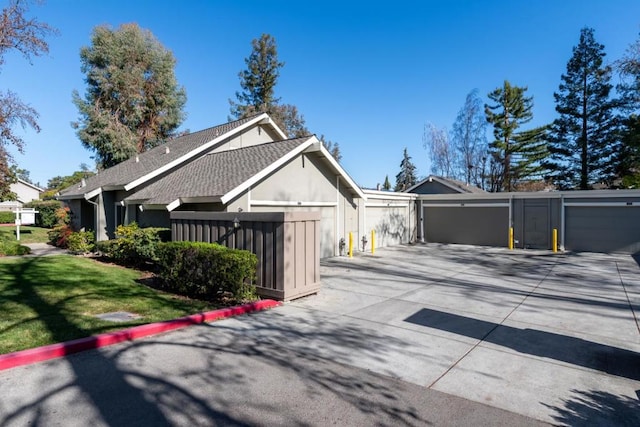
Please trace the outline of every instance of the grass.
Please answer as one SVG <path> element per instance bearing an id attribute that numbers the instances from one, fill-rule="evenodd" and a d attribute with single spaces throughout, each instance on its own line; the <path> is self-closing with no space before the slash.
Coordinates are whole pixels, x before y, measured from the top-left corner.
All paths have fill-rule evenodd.
<path id="1" fill-rule="evenodd" d="M 211 303 L 183 298 L 157 291 L 142 285 L 140 272 L 118 266 L 103 264 L 91 259 L 64 255 L 60 256 L 13 259 L 0 259 L 0 354 L 6 353 L 122 329 L 141 324 L 166 320 L 217 308 Z M 115 311 L 127 311 L 142 315 L 141 319 L 127 322 L 117 323 L 96 319 L 94 315 Z"/>
<path id="2" fill-rule="evenodd" d="M 35 243 L 45 243 L 49 241 L 47 233 L 50 230 L 46 228 L 27 226 L 20 226 L 20 244 Z M 16 226 L 0 226 L 0 240 L 16 241 Z"/>

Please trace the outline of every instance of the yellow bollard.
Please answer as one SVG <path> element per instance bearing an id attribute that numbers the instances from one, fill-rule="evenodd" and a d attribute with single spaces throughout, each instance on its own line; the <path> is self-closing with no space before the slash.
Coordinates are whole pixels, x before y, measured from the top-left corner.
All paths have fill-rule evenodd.
<path id="1" fill-rule="evenodd" d="M 372 230 L 371 233 L 371 251 L 372 255 L 375 254 L 375 230 Z"/>
<path id="2" fill-rule="evenodd" d="M 552 248 L 554 253 L 558 252 L 558 231 L 555 227 L 552 232 Z"/>
<path id="3" fill-rule="evenodd" d="M 509 241 L 508 246 L 510 250 L 513 250 L 514 248 L 514 232 L 513 227 L 510 227 L 509 230 Z"/>
<path id="4" fill-rule="evenodd" d="M 349 232 L 349 257 L 352 258 L 353 254 L 353 233 L 351 232 Z"/>

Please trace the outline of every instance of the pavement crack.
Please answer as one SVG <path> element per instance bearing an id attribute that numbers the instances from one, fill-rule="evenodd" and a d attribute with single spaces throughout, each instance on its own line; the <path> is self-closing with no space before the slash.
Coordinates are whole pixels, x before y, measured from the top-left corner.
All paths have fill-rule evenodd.
<path id="1" fill-rule="evenodd" d="M 544 276 L 522 299 L 500 322 L 495 324 L 487 333 L 483 335 L 481 339 L 467 351 L 463 355 L 428 386 L 427 388 L 430 389 L 454 368 L 475 349 L 486 340 L 487 337 L 495 331 L 498 327 L 502 326 L 507 319 L 535 292 L 551 273 L 558 263 L 556 262 L 551 267 Z"/>
<path id="2" fill-rule="evenodd" d="M 621 285 L 624 291 L 626 299 L 637 327 L 639 334 L 640 332 L 640 323 L 637 315 L 635 311 L 628 292 L 621 274 L 619 266 L 617 260 L 615 263 L 616 267 L 620 280 Z"/>

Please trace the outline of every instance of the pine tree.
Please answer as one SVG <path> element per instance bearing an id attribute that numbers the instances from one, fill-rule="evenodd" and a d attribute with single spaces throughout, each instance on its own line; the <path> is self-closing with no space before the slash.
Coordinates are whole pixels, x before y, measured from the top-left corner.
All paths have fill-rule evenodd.
<path id="1" fill-rule="evenodd" d="M 490 145 L 490 151 L 495 162 L 500 164 L 499 173 L 495 178 L 495 188 L 499 191 L 512 191 L 519 180 L 526 180 L 539 171 L 534 165 L 543 157 L 545 148 L 544 127 L 527 131 L 517 131 L 522 125 L 532 120 L 533 97 L 524 96 L 528 87 L 513 86 L 506 80 L 503 86 L 492 91 L 488 96 L 495 104 L 485 106 L 485 112 L 487 120 L 494 128 L 494 140 Z"/>
<path id="2" fill-rule="evenodd" d="M 403 159 L 400 164 L 400 172 L 396 176 L 396 180 L 395 191 L 403 191 L 409 188 L 417 182 L 415 172 L 416 168 L 415 165 L 411 162 L 411 158 L 408 154 L 407 148 L 404 148 Z"/>
<path id="3" fill-rule="evenodd" d="M 231 117 L 238 119 L 248 117 L 260 113 L 267 113 L 290 138 L 296 138 L 312 134 L 306 127 L 304 116 L 300 114 L 294 105 L 280 103 L 280 98 L 275 97 L 275 89 L 280 72 L 285 63 L 278 60 L 277 45 L 274 37 L 268 34 L 262 34 L 261 38 L 252 40 L 252 51 L 249 57 L 244 60 L 248 68 L 239 73 L 241 91 L 235 93 L 237 101 L 229 100 Z"/>
<path id="4" fill-rule="evenodd" d="M 640 188 L 640 38 L 629 46 L 622 58 L 615 63 L 621 77 L 621 81 L 616 90 L 621 94 L 622 107 L 625 115 L 621 120 L 621 141 L 622 145 L 621 152 L 620 174 L 622 178 L 622 184 L 624 188 Z"/>
<path id="5" fill-rule="evenodd" d="M 390 191 L 391 190 L 391 186 L 388 175 L 386 175 L 385 178 L 382 188 L 382 189 L 386 191 Z"/>
<path id="6" fill-rule="evenodd" d="M 594 183 L 601 182 L 610 183 L 620 163 L 620 144 L 617 140 L 618 120 L 616 109 L 619 104 L 611 95 L 611 67 L 603 64 L 605 55 L 604 46 L 596 42 L 593 28 L 582 28 L 578 45 L 573 48 L 573 54 L 567 65 L 567 73 L 562 75 L 559 91 L 554 94 L 558 116 L 551 125 L 549 150 L 551 155 L 546 165 L 559 188 L 570 188 L 589 189 Z"/>

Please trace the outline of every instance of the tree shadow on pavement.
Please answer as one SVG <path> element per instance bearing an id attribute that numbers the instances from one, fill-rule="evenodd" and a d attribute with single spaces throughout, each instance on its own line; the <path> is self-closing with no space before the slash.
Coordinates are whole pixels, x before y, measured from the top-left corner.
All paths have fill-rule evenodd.
<path id="1" fill-rule="evenodd" d="M 595 390 L 582 390 L 572 389 L 573 398 L 563 400 L 563 406 L 544 405 L 556 412 L 552 417 L 559 425 L 576 426 L 625 426 L 634 427 L 640 425 L 640 396 L 636 398 L 615 395 L 607 392 Z M 640 390 L 636 393 L 640 394 Z"/>

